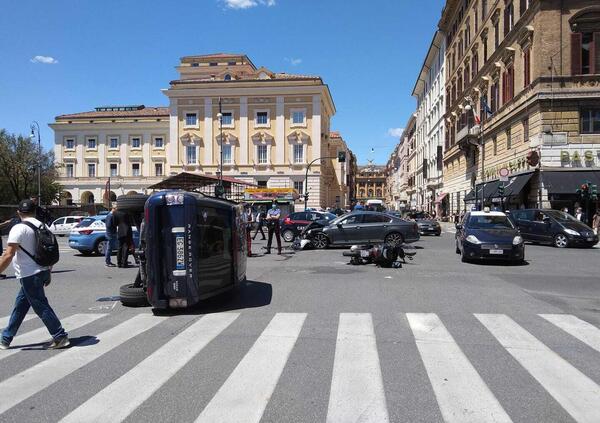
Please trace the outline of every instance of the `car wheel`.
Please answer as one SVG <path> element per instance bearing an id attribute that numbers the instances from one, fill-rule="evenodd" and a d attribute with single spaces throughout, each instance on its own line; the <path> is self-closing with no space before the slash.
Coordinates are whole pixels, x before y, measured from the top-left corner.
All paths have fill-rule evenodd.
<path id="1" fill-rule="evenodd" d="M 283 231 L 282 235 L 283 239 L 287 242 L 292 242 L 294 239 L 294 234 L 292 230 L 287 229 Z"/>
<path id="2" fill-rule="evenodd" d="M 149 305 L 147 297 L 145 292 L 142 287 L 135 287 L 134 284 L 127 284 L 120 287 L 120 299 L 121 303 L 125 306 L 134 307 L 141 307 Z"/>
<path id="3" fill-rule="evenodd" d="M 100 241 L 96 243 L 94 250 L 94 251 L 97 255 L 104 256 L 105 254 L 106 249 L 108 246 L 108 242 L 105 240 L 100 240 Z"/>
<path id="4" fill-rule="evenodd" d="M 136 213 L 143 212 L 145 205 L 148 196 L 144 194 L 130 194 L 117 197 L 117 206 L 120 211 Z"/>
<path id="5" fill-rule="evenodd" d="M 313 246 L 317 249 L 324 249 L 328 247 L 329 241 L 327 237 L 327 236 L 322 233 L 319 233 L 315 234 L 312 240 L 312 242 Z"/>
<path id="6" fill-rule="evenodd" d="M 401 245 L 404 243 L 404 239 L 402 235 L 402 234 L 395 232 L 389 234 L 385 237 L 384 242 L 386 245 L 394 247 L 397 246 Z"/>
<path id="7" fill-rule="evenodd" d="M 553 243 L 555 247 L 560 248 L 566 248 L 568 245 L 568 240 L 567 236 L 561 233 L 555 235 Z"/>
<path id="8" fill-rule="evenodd" d="M 439 236 L 437 237 L 441 236 L 441 232 L 437 233 L 436 232 L 436 236 Z"/>

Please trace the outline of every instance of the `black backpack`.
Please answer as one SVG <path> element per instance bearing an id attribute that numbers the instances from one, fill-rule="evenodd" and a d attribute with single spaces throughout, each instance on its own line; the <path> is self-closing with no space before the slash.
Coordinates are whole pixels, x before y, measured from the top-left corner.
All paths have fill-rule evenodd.
<path id="1" fill-rule="evenodd" d="M 34 230 L 35 234 L 35 250 L 33 254 L 27 251 L 20 245 L 21 250 L 27 254 L 31 259 L 41 266 L 47 267 L 52 266 L 59 261 L 59 248 L 57 240 L 54 234 L 42 223 L 41 226 L 37 227 L 30 222 L 24 221 L 22 223 Z"/>

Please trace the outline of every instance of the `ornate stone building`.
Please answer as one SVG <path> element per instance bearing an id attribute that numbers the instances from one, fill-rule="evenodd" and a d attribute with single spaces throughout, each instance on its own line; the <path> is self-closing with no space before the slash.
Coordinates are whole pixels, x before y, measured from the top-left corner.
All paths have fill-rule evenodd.
<path id="1" fill-rule="evenodd" d="M 367 166 L 358 166 L 358 172 L 356 176 L 356 201 L 366 201 L 370 199 L 377 199 L 385 201 L 386 197 L 386 166 L 374 165 L 371 160 Z"/>

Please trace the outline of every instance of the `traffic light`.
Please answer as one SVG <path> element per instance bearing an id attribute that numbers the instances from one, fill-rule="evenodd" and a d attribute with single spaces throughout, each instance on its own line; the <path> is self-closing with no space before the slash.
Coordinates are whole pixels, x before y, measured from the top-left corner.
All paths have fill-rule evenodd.
<path id="1" fill-rule="evenodd" d="M 305 202 L 308 202 L 309 196 L 308 190 L 304 195 Z"/>
<path id="2" fill-rule="evenodd" d="M 597 185 L 595 184 L 591 184 L 590 187 L 590 193 L 592 200 L 598 200 L 598 196 Z"/>
<path id="3" fill-rule="evenodd" d="M 344 163 L 346 160 L 346 152 L 344 151 L 339 151 L 337 155 L 338 161 L 340 163 Z"/>
<path id="4" fill-rule="evenodd" d="M 505 187 L 503 183 L 499 185 L 498 189 L 498 193 L 500 197 L 503 197 L 504 195 L 504 191 Z"/>

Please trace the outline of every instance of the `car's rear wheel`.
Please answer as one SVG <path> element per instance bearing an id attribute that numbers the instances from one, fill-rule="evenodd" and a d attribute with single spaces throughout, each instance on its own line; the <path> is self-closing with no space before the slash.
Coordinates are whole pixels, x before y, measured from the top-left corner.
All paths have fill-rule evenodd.
<path id="1" fill-rule="evenodd" d="M 117 207 L 120 211 L 127 212 L 138 213 L 143 211 L 148 196 L 144 194 L 128 194 L 117 197 Z"/>
<path id="2" fill-rule="evenodd" d="M 401 245 L 404 243 L 404 239 L 401 233 L 393 232 L 385 236 L 384 242 L 385 244 L 393 247 Z"/>
<path id="3" fill-rule="evenodd" d="M 560 248 L 566 248 L 568 245 L 568 240 L 567 236 L 561 233 L 556 235 L 555 235 L 553 243 L 555 247 Z"/>
<path id="4" fill-rule="evenodd" d="M 97 242 L 95 246 L 94 251 L 97 255 L 104 256 L 105 254 L 106 249 L 108 246 L 108 242 L 105 240 L 101 240 Z"/>
<path id="5" fill-rule="evenodd" d="M 294 239 L 294 234 L 292 230 L 288 229 L 287 229 L 283 231 L 282 234 L 283 239 L 287 242 L 292 242 Z"/>
<path id="6" fill-rule="evenodd" d="M 322 233 L 318 233 L 313 236 L 312 243 L 315 248 L 320 249 L 325 249 L 329 245 L 329 241 L 327 237 L 327 236 Z"/>
<path id="7" fill-rule="evenodd" d="M 147 297 L 143 287 L 135 287 L 134 284 L 127 284 L 120 287 L 120 298 L 121 302 L 124 306 L 135 307 L 140 307 L 149 305 Z"/>

